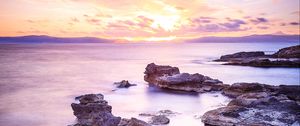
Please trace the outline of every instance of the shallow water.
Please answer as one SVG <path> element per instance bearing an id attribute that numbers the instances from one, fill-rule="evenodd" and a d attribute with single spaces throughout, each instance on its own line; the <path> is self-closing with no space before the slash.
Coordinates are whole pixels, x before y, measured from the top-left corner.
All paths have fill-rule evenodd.
<path id="1" fill-rule="evenodd" d="M 105 97 L 113 107 L 113 114 L 124 117 L 136 117 L 146 120 L 148 119 L 137 115 L 144 112 L 154 112 L 165 109 L 169 109 L 181 114 L 171 117 L 171 122 L 168 126 L 180 126 L 184 125 L 195 126 L 202 125 L 200 117 L 206 111 L 225 105 L 231 100 L 217 93 L 195 94 L 188 94 L 180 92 L 173 92 L 157 89 L 153 87 L 148 87 L 147 83 L 143 81 L 143 73 L 145 68 L 148 63 L 154 62 L 158 64 L 164 64 L 178 66 L 181 72 L 200 73 L 220 80 L 226 83 L 231 84 L 235 82 L 257 82 L 275 85 L 284 84 L 300 84 L 299 76 L 300 69 L 296 68 L 261 68 L 237 66 L 226 66 L 210 61 L 217 58 L 222 55 L 242 51 L 264 51 L 271 54 L 280 48 L 298 44 L 296 43 L 203 43 L 199 44 L 195 43 L 159 43 L 148 44 L 145 43 L 141 44 L 0 44 L 0 125 L 13 126 L 25 125 L 36 126 L 54 126 L 72 124 L 75 120 L 70 105 L 73 101 L 74 97 L 86 93 L 103 93 Z M 134 87 L 112 91 L 114 88 L 112 83 L 124 79 L 128 80 L 139 85 Z"/>

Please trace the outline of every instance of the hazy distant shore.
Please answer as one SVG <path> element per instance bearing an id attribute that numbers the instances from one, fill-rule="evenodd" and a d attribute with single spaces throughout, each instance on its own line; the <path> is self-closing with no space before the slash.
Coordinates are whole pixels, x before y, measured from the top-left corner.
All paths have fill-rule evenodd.
<path id="1" fill-rule="evenodd" d="M 232 37 L 218 37 L 212 36 L 208 37 L 192 38 L 194 39 L 179 40 L 183 42 L 194 43 L 239 43 L 260 42 L 300 42 L 300 35 L 273 35 L 269 34 L 271 35 L 252 35 L 248 36 Z M 0 44 L 3 43 L 111 43 L 118 42 L 118 40 L 113 39 L 109 39 L 93 37 L 56 37 L 44 35 L 29 35 L 27 36 L 4 37 L 0 37 Z M 122 42 L 131 42 L 126 40 L 122 40 Z M 142 41 L 140 42 L 144 42 L 146 41 Z M 171 42 L 173 41 L 168 41 Z"/>

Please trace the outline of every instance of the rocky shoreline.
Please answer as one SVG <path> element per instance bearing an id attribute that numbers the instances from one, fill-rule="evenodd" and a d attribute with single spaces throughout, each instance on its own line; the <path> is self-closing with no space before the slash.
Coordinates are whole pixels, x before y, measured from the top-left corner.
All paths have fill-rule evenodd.
<path id="1" fill-rule="evenodd" d="M 196 73 L 197 74 L 180 73 L 178 67 L 166 66 L 162 66 L 152 63 L 147 65 L 144 78 L 149 84 L 162 88 L 182 91 L 203 93 L 206 92 L 217 91 L 222 92 L 222 94 L 233 99 L 227 106 L 206 112 L 202 117 L 202 121 L 205 125 L 222 126 L 232 126 L 257 125 L 261 126 L 268 125 L 285 125 L 300 124 L 300 85 L 288 85 L 274 86 L 257 83 L 236 83 L 231 85 L 222 83 L 221 81 Z"/>
<path id="2" fill-rule="evenodd" d="M 165 65 L 158 65 L 151 63 L 147 65 L 144 73 L 145 75 L 143 79 L 151 85 L 165 89 L 188 92 L 206 93 L 207 92 L 219 92 L 228 97 L 232 98 L 232 101 L 225 107 L 218 108 L 207 112 L 203 115 L 201 119 L 204 124 L 208 126 L 238 126 L 253 125 L 257 126 L 274 125 L 285 125 L 298 126 L 300 123 L 300 85 L 285 85 L 275 86 L 257 83 L 235 83 L 231 85 L 225 84 L 221 81 L 198 73 L 193 74 L 185 73 L 180 73 L 179 68 Z M 147 116 L 152 118 L 148 123 L 144 121 L 135 118 L 127 119 L 115 116 L 112 113 L 112 108 L 107 102 L 102 94 L 87 94 L 74 98 L 80 102 L 78 103 L 72 103 L 71 106 L 77 119 L 77 123 L 72 126 L 139 126 L 162 125 L 167 125 L 171 120 L 166 116 L 176 114 L 168 109 L 157 113 L 142 113 L 138 116 Z M 126 88 L 134 85 L 125 80 L 114 84 L 120 88 Z"/>
<path id="3" fill-rule="evenodd" d="M 266 55 L 265 53 L 261 51 L 249 52 L 240 52 L 221 56 L 220 59 L 215 60 L 213 61 L 222 62 L 227 62 L 222 65 L 235 65 L 244 66 L 263 67 L 285 67 L 300 68 L 300 45 L 296 45 L 298 46 L 293 46 L 281 49 L 275 53 L 270 55 Z"/>

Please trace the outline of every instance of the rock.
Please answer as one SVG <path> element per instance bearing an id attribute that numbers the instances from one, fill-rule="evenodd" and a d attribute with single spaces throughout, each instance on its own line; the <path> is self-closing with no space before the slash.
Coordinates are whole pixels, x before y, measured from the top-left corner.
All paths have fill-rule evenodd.
<path id="1" fill-rule="evenodd" d="M 273 60 L 262 58 L 257 58 L 253 59 L 246 59 L 239 61 L 231 61 L 227 63 L 223 64 L 224 65 L 236 65 L 245 66 L 262 67 L 292 67 L 296 68 L 300 67 L 300 60 L 287 60 L 279 59 Z"/>
<path id="2" fill-rule="evenodd" d="M 244 107 L 236 106 L 229 106 L 227 107 L 223 107 L 213 110 L 207 112 L 203 115 L 201 119 L 202 121 L 205 125 L 220 126 L 234 126 L 234 125 L 239 123 L 239 119 L 238 117 L 240 116 L 239 113 L 240 112 L 245 109 L 242 108 Z"/>
<path id="3" fill-rule="evenodd" d="M 265 53 L 261 51 L 257 51 L 253 52 L 240 52 L 232 54 L 226 55 L 221 56 L 219 60 L 220 61 L 226 61 L 234 59 L 245 58 L 260 57 L 265 56 Z"/>
<path id="4" fill-rule="evenodd" d="M 164 75 L 171 75 L 178 74 L 180 73 L 178 68 L 176 67 L 167 66 L 157 65 L 153 63 L 151 63 L 147 65 L 146 70 L 144 73 L 145 74 L 144 79 L 146 81 L 150 83 L 156 83 L 156 78 Z"/>
<path id="5" fill-rule="evenodd" d="M 118 126 L 151 126 L 151 125 L 141 120 L 139 120 L 135 118 L 127 119 L 123 118 L 122 120 L 121 118 L 120 124 L 119 122 Z"/>
<path id="6" fill-rule="evenodd" d="M 160 115 L 169 116 L 179 114 L 178 112 L 174 112 L 170 110 L 160 110 L 160 112 L 159 110 L 157 114 Z"/>
<path id="7" fill-rule="evenodd" d="M 300 45 L 296 46 L 294 46 L 281 49 L 277 52 L 271 55 L 265 55 L 264 52 L 259 51 L 255 52 L 238 52 L 238 53 L 221 56 L 220 59 L 214 60 L 215 61 L 219 61 L 228 62 L 223 64 L 224 65 L 235 65 L 244 66 L 263 67 L 287 67 L 300 68 Z M 289 59 L 289 58 L 293 58 L 294 59 Z"/>
<path id="8" fill-rule="evenodd" d="M 237 99 L 232 100 L 227 106 L 206 112 L 202 117 L 202 121 L 207 125 L 237 126 L 252 125 L 264 126 L 267 125 L 288 125 L 297 124 L 300 119 L 300 105 L 294 97 L 294 94 L 298 93 L 299 95 L 300 86 L 296 85 L 292 86 L 287 85 L 283 87 L 281 86 L 270 86 L 262 84 L 254 83 L 237 83 L 224 90 L 232 90 L 230 94 L 234 94 L 233 96 Z M 287 92 L 294 92 L 290 94 L 293 97 L 286 96 L 290 93 Z"/>
<path id="9" fill-rule="evenodd" d="M 132 86 L 136 86 L 136 84 L 130 84 L 128 80 L 123 80 L 121 82 L 117 82 L 113 83 L 115 84 L 117 88 L 127 88 Z"/>
<path id="10" fill-rule="evenodd" d="M 282 94 L 286 95 L 289 99 L 297 101 L 300 103 L 300 94 L 299 96 L 300 92 L 300 85 L 280 85 L 277 90 L 276 90 L 278 94 Z"/>
<path id="11" fill-rule="evenodd" d="M 88 94 L 80 96 L 79 96 L 75 98 L 77 101 L 78 99 L 81 104 L 94 103 L 98 103 L 102 101 L 103 103 L 104 96 L 101 94 Z"/>
<path id="12" fill-rule="evenodd" d="M 116 117 L 112 115 L 111 111 L 112 107 L 106 103 L 108 102 L 103 99 L 103 95 L 99 94 L 89 94 L 85 95 L 77 97 L 77 99 L 79 99 L 80 104 L 74 103 L 72 103 L 71 106 L 74 112 L 74 114 L 77 118 L 78 122 L 79 123 L 75 125 L 82 126 L 117 126 L 119 123 L 121 119 L 120 117 Z"/>
<path id="13" fill-rule="evenodd" d="M 197 74 L 180 73 L 182 74 L 177 74 L 169 76 L 167 75 L 160 77 L 159 77 L 156 79 L 157 81 L 156 85 L 162 88 L 166 88 L 176 90 L 186 91 L 201 92 L 216 91 L 220 91 L 222 88 L 223 84 L 221 81 L 196 73 Z"/>
<path id="14" fill-rule="evenodd" d="M 141 120 L 135 119 L 137 118 L 125 119 L 121 119 L 121 117 L 117 117 L 112 114 L 112 108 L 104 98 L 105 97 L 101 94 L 88 94 L 80 96 L 79 96 L 74 99 L 79 100 L 79 103 L 72 103 L 71 106 L 74 112 L 73 113 L 77 118 L 78 123 L 73 125 L 74 126 L 149 126 L 151 125 Z"/>
<path id="15" fill-rule="evenodd" d="M 138 115 L 141 116 L 150 116 L 151 117 L 161 115 L 167 116 L 171 116 L 176 115 L 181 113 L 174 112 L 170 110 L 160 110 L 160 111 L 153 113 L 142 113 Z"/>
<path id="16" fill-rule="evenodd" d="M 272 91 L 274 87 L 269 85 L 256 83 L 235 83 L 230 86 L 224 89 L 222 92 L 223 95 L 233 98 L 235 98 L 243 94 L 253 92 L 251 93 L 256 92 L 265 92 Z"/>
<path id="17" fill-rule="evenodd" d="M 165 125 L 169 123 L 170 122 L 169 118 L 168 118 L 164 115 L 159 115 L 157 116 L 153 116 L 151 119 L 150 124 L 155 125 Z"/>
<path id="18" fill-rule="evenodd" d="M 293 46 L 281 49 L 272 55 L 273 57 L 278 58 L 300 58 L 300 45 L 296 45 L 298 46 Z"/>
<path id="19" fill-rule="evenodd" d="M 213 79 L 207 76 L 202 75 L 197 73 L 195 74 L 183 73 L 179 73 L 179 69 L 177 67 L 165 66 L 155 65 L 153 62 L 146 67 L 145 76 L 145 81 L 146 81 L 150 84 L 152 84 L 161 88 L 184 91 L 200 92 L 219 91 L 228 86 L 224 84 L 220 81 L 216 79 Z M 153 72 L 155 71 L 164 71 L 162 72 Z"/>

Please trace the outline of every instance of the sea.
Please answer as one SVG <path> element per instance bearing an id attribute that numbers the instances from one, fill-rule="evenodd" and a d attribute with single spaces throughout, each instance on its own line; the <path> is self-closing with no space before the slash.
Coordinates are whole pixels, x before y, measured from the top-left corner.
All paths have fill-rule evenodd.
<path id="1" fill-rule="evenodd" d="M 300 68 L 259 68 L 255 67 L 222 65 L 222 63 L 213 61 L 223 55 L 243 51 L 263 51 L 268 54 L 271 54 L 282 48 L 299 44 L 299 43 L 287 43 L 282 42 L 272 43 L 268 42 L 252 43 L 170 43 L 147 43 L 35 43 L 0 44 L 0 126 L 64 126 L 76 123 L 76 118 L 73 114 L 70 104 L 75 102 L 74 97 L 85 94 L 96 93 L 101 93 L 112 107 L 112 113 L 116 116 L 127 118 L 135 117 L 149 122 L 149 117 L 138 116 L 141 113 L 154 113 L 161 110 L 171 110 L 178 114 L 169 117 L 171 121 L 167 126 L 202 126 L 201 116 L 206 112 L 226 105 L 231 99 L 224 96 L 218 92 L 202 93 L 204 94 L 180 92 L 160 89 L 156 87 L 150 86 L 143 79 L 145 68 L 149 63 L 154 63 L 160 65 L 169 65 L 179 67 L 180 72 L 193 73 L 199 73 L 224 82 L 222 83 L 231 84 L 241 82 L 255 82 L 273 85 L 300 85 Z M 129 80 L 129 82 L 138 85 L 129 88 L 121 89 L 116 89 L 114 83 L 122 80 Z"/>

